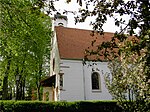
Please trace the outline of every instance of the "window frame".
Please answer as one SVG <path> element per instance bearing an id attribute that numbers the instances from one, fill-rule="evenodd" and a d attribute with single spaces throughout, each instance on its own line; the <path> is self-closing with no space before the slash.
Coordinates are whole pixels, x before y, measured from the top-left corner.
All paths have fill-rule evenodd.
<path id="1" fill-rule="evenodd" d="M 63 90 L 64 84 L 64 75 L 63 77 L 64 73 L 59 73 L 59 84 L 60 90 Z"/>
<path id="2" fill-rule="evenodd" d="M 94 92 L 98 92 L 96 91 L 101 92 L 101 81 L 100 74 L 97 72 L 92 72 L 91 77 L 91 85 L 93 93 Z M 97 77 L 96 81 L 92 81 L 95 80 L 93 78 L 94 76 L 92 75 L 96 74 L 97 76 Z M 98 83 L 96 85 L 98 84 L 98 89 L 95 85 L 95 87 L 92 87 L 96 84 L 94 83 Z"/>

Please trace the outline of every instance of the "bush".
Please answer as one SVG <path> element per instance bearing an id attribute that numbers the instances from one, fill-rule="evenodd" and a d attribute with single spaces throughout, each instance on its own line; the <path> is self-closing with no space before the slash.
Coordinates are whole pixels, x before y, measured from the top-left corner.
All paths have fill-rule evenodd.
<path id="1" fill-rule="evenodd" d="M 89 101 L 71 102 L 49 102 L 31 101 L 0 101 L 0 112 L 121 112 L 122 110 L 117 104 L 115 101 Z"/>

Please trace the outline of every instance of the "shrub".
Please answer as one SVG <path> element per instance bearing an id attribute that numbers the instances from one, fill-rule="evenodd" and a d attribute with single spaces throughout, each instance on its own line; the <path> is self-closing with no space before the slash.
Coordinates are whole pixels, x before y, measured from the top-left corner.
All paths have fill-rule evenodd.
<path id="1" fill-rule="evenodd" d="M 0 112 L 120 112 L 122 111 L 121 107 L 119 107 L 115 101 L 87 101 L 69 102 L 49 102 L 31 101 L 0 101 L 0 107 L 1 111 Z"/>

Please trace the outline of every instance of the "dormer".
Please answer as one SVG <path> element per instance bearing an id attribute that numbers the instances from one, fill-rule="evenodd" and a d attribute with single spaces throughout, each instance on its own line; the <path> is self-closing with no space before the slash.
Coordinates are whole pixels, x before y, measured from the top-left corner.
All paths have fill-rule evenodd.
<path id="1" fill-rule="evenodd" d="M 56 13 L 58 14 L 54 15 L 54 26 L 60 26 L 67 27 L 67 25 L 68 21 L 67 16 L 61 15 L 60 13 Z"/>

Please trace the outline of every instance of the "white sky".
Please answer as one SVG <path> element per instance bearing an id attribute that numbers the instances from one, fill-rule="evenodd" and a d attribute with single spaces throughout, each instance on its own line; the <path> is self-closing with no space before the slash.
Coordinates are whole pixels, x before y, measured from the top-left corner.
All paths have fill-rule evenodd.
<path id="1" fill-rule="evenodd" d="M 87 29 L 92 30 L 92 26 L 88 25 L 90 24 L 90 21 L 94 21 L 94 18 L 89 18 L 83 23 L 77 23 L 75 26 L 74 15 L 70 13 L 69 15 L 69 13 L 67 14 L 68 20 L 68 27 L 75 28 L 83 29 Z M 77 5 L 76 0 L 72 0 L 72 2 L 68 4 L 64 1 L 66 0 L 60 0 L 54 3 L 56 3 L 55 5 L 56 9 L 60 11 L 60 12 L 64 10 L 73 11 L 78 11 L 79 7 L 80 8 L 78 4 Z M 107 22 L 108 23 L 105 23 L 103 27 L 105 33 L 106 32 L 112 32 L 119 31 L 119 28 L 115 26 L 114 21 L 114 20 L 109 18 Z M 126 16 L 125 18 L 124 16 L 124 19 L 128 19 L 130 18 Z"/>

